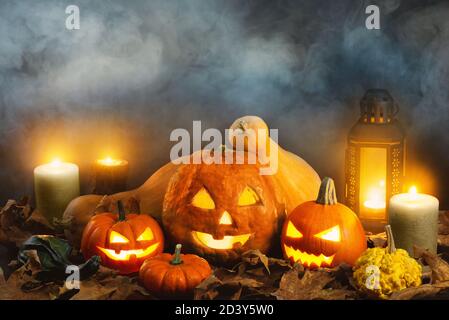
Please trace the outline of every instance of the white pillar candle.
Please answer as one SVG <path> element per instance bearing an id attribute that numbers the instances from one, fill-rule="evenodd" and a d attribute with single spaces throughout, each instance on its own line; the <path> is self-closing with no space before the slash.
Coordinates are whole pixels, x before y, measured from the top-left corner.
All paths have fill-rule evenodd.
<path id="1" fill-rule="evenodd" d="M 34 176 L 35 198 L 38 211 L 51 223 L 53 223 L 53 218 L 61 218 L 66 208 L 70 201 L 79 196 L 80 192 L 79 187 L 79 170 L 77 165 L 58 161 L 55 161 L 51 163 L 38 166 L 34 170 Z"/>
<path id="2" fill-rule="evenodd" d="M 414 245 L 427 249 L 436 254 L 437 246 L 439 203 L 438 199 L 430 195 L 422 194 L 416 192 L 416 188 L 412 188 L 409 193 L 395 195 L 390 199 L 389 212 L 389 223 L 392 229 L 395 241 L 397 247 L 407 250 L 412 257 L 414 253 L 413 248 Z"/>

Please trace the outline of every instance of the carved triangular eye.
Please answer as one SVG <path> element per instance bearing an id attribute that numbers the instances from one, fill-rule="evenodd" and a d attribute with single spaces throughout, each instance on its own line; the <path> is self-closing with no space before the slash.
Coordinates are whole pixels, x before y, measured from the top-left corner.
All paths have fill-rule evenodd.
<path id="1" fill-rule="evenodd" d="M 111 231 L 110 236 L 110 243 L 128 243 L 129 241 L 128 239 L 119 233 L 115 231 Z"/>
<path id="2" fill-rule="evenodd" d="M 313 236 L 315 237 L 326 240 L 336 242 L 340 242 L 341 238 L 340 233 L 340 229 L 338 225 L 323 231 Z"/>
<path id="3" fill-rule="evenodd" d="M 289 221 L 287 226 L 286 235 L 287 237 L 296 238 L 298 239 L 303 237 L 303 234 L 298 230 L 297 229 L 291 221 Z"/>
<path id="4" fill-rule="evenodd" d="M 152 231 L 151 229 L 147 227 L 144 231 L 137 239 L 137 241 L 148 241 L 153 240 L 154 236 Z"/>
<path id="5" fill-rule="evenodd" d="M 225 210 L 221 217 L 219 221 L 219 224 L 224 225 L 232 225 L 233 221 L 231 215 L 226 211 Z"/>
<path id="6" fill-rule="evenodd" d="M 206 189 L 203 187 L 196 193 L 191 202 L 192 205 L 199 208 L 204 209 L 215 209 L 215 204 L 212 198 Z"/>
<path id="7" fill-rule="evenodd" d="M 256 204 L 260 202 L 260 199 L 257 193 L 250 187 L 246 186 L 245 188 L 240 195 L 238 201 L 238 205 L 241 206 L 247 206 Z"/>

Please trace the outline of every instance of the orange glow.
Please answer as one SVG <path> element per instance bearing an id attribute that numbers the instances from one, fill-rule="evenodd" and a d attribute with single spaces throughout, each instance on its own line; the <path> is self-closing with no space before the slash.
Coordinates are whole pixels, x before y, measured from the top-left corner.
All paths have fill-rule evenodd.
<path id="1" fill-rule="evenodd" d="M 259 197 L 255 191 L 251 188 L 247 186 L 246 186 L 242 193 L 240 195 L 238 201 L 238 205 L 241 206 L 248 206 L 256 204 L 260 201 Z"/>
<path id="2" fill-rule="evenodd" d="M 111 231 L 110 236 L 110 243 L 128 243 L 129 241 L 128 239 L 119 233 L 114 231 Z"/>
<path id="3" fill-rule="evenodd" d="M 220 240 L 215 239 L 211 234 L 195 231 L 193 231 L 193 235 L 195 239 L 203 245 L 209 248 L 214 249 L 232 249 L 235 244 L 239 243 L 243 246 L 247 242 L 251 235 L 252 234 L 246 234 L 234 236 L 225 236 Z"/>
<path id="4" fill-rule="evenodd" d="M 137 241 L 150 241 L 154 239 L 154 235 L 151 229 L 147 227 L 144 231 L 137 239 Z"/>
<path id="5" fill-rule="evenodd" d="M 315 235 L 315 237 L 326 240 L 334 242 L 340 242 L 341 240 L 340 231 L 340 227 L 337 225 L 329 229 L 323 231 L 318 234 Z"/>
<path id="6" fill-rule="evenodd" d="M 203 187 L 196 193 L 192 200 L 191 204 L 196 207 L 209 210 L 211 209 L 215 209 L 215 204 L 212 198 L 207 190 Z"/>
<path id="7" fill-rule="evenodd" d="M 297 229 L 291 221 L 289 221 L 287 226 L 286 235 L 288 237 L 294 238 L 298 239 L 303 237 L 303 234 L 298 230 Z"/>
<path id="8" fill-rule="evenodd" d="M 411 186 L 409 189 L 408 193 L 410 197 L 411 200 L 415 200 L 418 199 L 418 192 L 416 186 Z"/>
<path id="9" fill-rule="evenodd" d="M 142 258 L 146 257 L 150 255 L 156 250 L 160 243 L 156 243 L 152 245 L 145 249 L 123 250 L 119 251 L 98 247 L 97 248 L 102 252 L 109 258 L 116 261 L 128 261 L 133 254 L 136 258 Z"/>
<path id="10" fill-rule="evenodd" d="M 382 220 L 386 218 L 386 192 L 387 170 L 387 152 L 385 148 L 369 147 L 360 149 L 360 185 L 359 202 L 360 206 L 359 210 L 361 219 L 370 219 Z"/>
<path id="11" fill-rule="evenodd" d="M 386 207 L 386 195 L 385 182 L 386 181 L 382 180 L 375 186 L 373 186 L 368 189 L 367 196 L 367 200 L 365 200 L 364 205 L 366 208 L 375 209 L 385 209 Z"/>
<path id="12" fill-rule="evenodd" d="M 330 266 L 333 260 L 335 255 L 330 256 L 326 256 L 322 254 L 318 256 L 313 254 L 306 253 L 298 249 L 294 249 L 291 247 L 284 244 L 285 254 L 286 252 L 287 257 L 291 258 L 295 262 L 299 262 L 306 267 L 316 266 L 317 267 L 321 267 Z"/>
<path id="13" fill-rule="evenodd" d="M 231 215 L 226 211 L 225 210 L 221 217 L 219 221 L 219 224 L 224 225 L 232 225 L 233 221 Z"/>
<path id="14" fill-rule="evenodd" d="M 417 188 L 416 186 L 412 186 L 410 187 L 408 192 L 413 195 L 415 195 L 419 192 L 417 192 Z"/>
<path id="15" fill-rule="evenodd" d="M 51 165 L 57 167 L 55 166 L 60 166 L 62 162 L 60 159 L 61 158 L 54 158 L 51 163 Z"/>
<path id="16" fill-rule="evenodd" d="M 97 160 L 97 163 L 106 166 L 118 166 L 122 165 L 126 163 L 126 161 L 124 160 L 113 159 L 112 157 L 105 157 L 107 158 Z"/>

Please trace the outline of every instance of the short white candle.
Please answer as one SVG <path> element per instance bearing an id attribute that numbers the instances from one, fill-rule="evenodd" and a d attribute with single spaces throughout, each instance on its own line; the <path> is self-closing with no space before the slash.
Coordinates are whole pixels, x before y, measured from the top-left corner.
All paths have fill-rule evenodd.
<path id="1" fill-rule="evenodd" d="M 413 246 L 415 245 L 427 249 L 436 254 L 437 246 L 439 203 L 438 199 L 430 195 L 417 193 L 416 188 L 412 188 L 409 193 L 395 195 L 390 199 L 389 212 L 389 223 L 392 229 L 395 241 L 397 247 L 407 250 L 413 257 Z"/>
<path id="2" fill-rule="evenodd" d="M 38 166 L 34 170 L 34 176 L 35 198 L 38 211 L 51 223 L 53 223 L 53 218 L 61 218 L 69 202 L 80 195 L 79 185 L 79 170 L 77 165 L 56 160 L 51 163 Z"/>

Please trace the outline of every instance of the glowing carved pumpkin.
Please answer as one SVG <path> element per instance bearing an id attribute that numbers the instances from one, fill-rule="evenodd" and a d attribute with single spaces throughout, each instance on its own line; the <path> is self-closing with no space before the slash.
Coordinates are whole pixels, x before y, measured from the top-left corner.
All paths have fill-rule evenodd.
<path id="1" fill-rule="evenodd" d="M 233 164 L 191 164 L 180 166 L 170 182 L 165 197 L 162 218 L 167 237 L 173 244 L 181 243 L 186 250 L 207 257 L 210 261 L 225 263 L 234 261 L 245 251 L 252 249 L 258 249 L 266 253 L 276 242 L 276 236 L 285 215 L 283 206 L 277 199 L 277 188 L 273 176 L 260 176 L 259 171 L 259 166 L 255 164 L 237 164 L 235 160 Z M 234 152 L 228 150 L 232 156 L 237 157 Z"/>
<path id="2" fill-rule="evenodd" d="M 292 263 L 299 262 L 305 266 L 313 268 L 320 267 L 332 267 L 344 262 L 350 265 L 353 265 L 366 248 L 366 237 L 362 226 L 358 218 L 354 212 L 347 207 L 337 202 L 333 179 L 325 178 L 322 182 L 317 200 L 306 202 L 300 205 L 292 211 L 285 221 L 281 236 L 282 248 L 285 258 L 290 260 Z"/>
<path id="3" fill-rule="evenodd" d="M 81 245 L 81 250 L 85 258 L 87 259 L 94 255 L 100 256 L 102 264 L 110 268 L 119 270 L 122 274 L 137 272 L 145 259 L 156 255 L 163 252 L 164 240 L 162 231 L 158 224 L 154 219 L 147 215 L 125 214 L 122 204 L 118 202 L 119 214 L 109 213 L 104 213 L 96 215 L 91 219 L 84 230 Z"/>
<path id="4" fill-rule="evenodd" d="M 276 182 L 276 192 L 281 194 L 280 198 L 288 213 L 297 206 L 305 201 L 314 199 L 318 191 L 320 183 L 320 178 L 313 168 L 305 161 L 298 156 L 285 150 L 278 146 L 278 171 L 273 177 Z M 140 210 L 141 212 L 150 214 L 160 222 L 163 209 L 163 201 L 170 179 L 177 172 L 179 165 L 170 162 L 162 167 L 153 174 L 143 185 L 136 189 L 108 196 L 109 200 L 115 202 L 119 200 L 126 201 L 131 198 L 135 198 L 140 204 Z M 103 196 L 97 195 L 84 195 L 73 200 L 68 206 L 64 214 L 63 225 L 65 229 L 65 234 L 67 238 L 74 247 L 79 248 L 82 231 L 89 220 L 96 211 L 98 205 L 102 202 Z M 246 133 L 248 128 L 256 131 L 262 129 L 268 129 L 267 125 L 261 118 L 253 116 L 246 116 L 236 120 L 231 127 L 233 129 L 241 129 L 241 133 Z M 266 155 L 270 154 L 269 149 Z"/>

